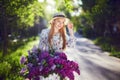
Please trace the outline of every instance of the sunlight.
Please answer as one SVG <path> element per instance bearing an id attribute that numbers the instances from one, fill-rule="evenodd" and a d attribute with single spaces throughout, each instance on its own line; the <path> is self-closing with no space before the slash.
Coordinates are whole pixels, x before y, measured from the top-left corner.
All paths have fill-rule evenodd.
<path id="1" fill-rule="evenodd" d="M 50 13 L 54 13 L 55 11 L 55 1 L 54 0 L 48 1 L 50 0 L 47 0 L 47 4 L 48 4 L 46 8 L 46 11 Z"/>
<path id="2" fill-rule="evenodd" d="M 48 1 L 50 0 L 46 0 L 47 6 L 46 4 L 45 10 L 46 16 L 49 21 L 51 15 L 52 15 L 56 12 L 56 8 L 55 4 L 56 4 L 54 0 Z"/>
<path id="3" fill-rule="evenodd" d="M 44 2 L 44 0 L 38 0 L 38 2 Z"/>
<path id="4" fill-rule="evenodd" d="M 47 0 L 47 3 L 52 6 L 55 6 L 55 1 L 53 0 Z"/>
<path id="5" fill-rule="evenodd" d="M 82 8 L 79 8 L 79 9 L 73 12 L 71 12 L 71 16 L 79 16 L 81 14 L 82 10 Z"/>
<path id="6" fill-rule="evenodd" d="M 72 0 L 74 1 L 73 5 L 76 6 L 82 5 L 82 1 L 80 0 Z"/>
<path id="7" fill-rule="evenodd" d="M 78 10 L 76 10 L 72 12 L 71 11 L 71 16 L 79 16 L 82 11 L 82 8 L 78 5 L 82 5 L 82 1 L 80 0 L 72 0 L 74 1 L 73 4 L 74 7 L 78 8 Z"/>

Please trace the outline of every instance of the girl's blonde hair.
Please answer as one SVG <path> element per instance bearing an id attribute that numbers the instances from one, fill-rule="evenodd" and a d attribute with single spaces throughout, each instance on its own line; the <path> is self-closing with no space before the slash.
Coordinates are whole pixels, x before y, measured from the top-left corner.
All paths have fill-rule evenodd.
<path id="1" fill-rule="evenodd" d="M 48 41 L 50 45 L 51 48 L 52 46 L 51 41 L 53 37 L 54 32 L 54 28 L 55 20 L 60 19 L 58 18 L 54 19 L 51 23 L 50 21 L 51 27 L 48 37 Z M 59 30 L 60 36 L 60 38 L 61 36 L 63 41 L 62 48 L 63 49 L 67 48 L 66 47 L 66 43 L 65 30 L 64 26 L 65 26 L 64 24 L 63 27 Z"/>

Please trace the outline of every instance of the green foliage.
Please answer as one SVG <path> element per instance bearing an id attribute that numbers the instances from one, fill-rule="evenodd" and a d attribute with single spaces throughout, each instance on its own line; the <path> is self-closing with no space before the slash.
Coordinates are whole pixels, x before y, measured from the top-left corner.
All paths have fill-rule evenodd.
<path id="1" fill-rule="evenodd" d="M 73 11 L 73 7 L 72 3 L 74 3 L 70 0 L 64 0 L 65 2 L 65 6 L 68 11 L 71 12 Z"/>
<path id="2" fill-rule="evenodd" d="M 92 8 L 92 12 L 97 14 L 101 14 L 102 13 L 106 10 L 107 6 L 107 1 L 109 0 L 96 0 L 96 5 Z"/>
<path id="3" fill-rule="evenodd" d="M 95 42 L 95 44 L 99 45 L 102 49 L 103 50 L 111 52 L 109 51 L 111 51 L 110 38 L 106 38 L 101 37 L 97 38 L 94 42 Z"/>
<path id="4" fill-rule="evenodd" d="M 0 76 L 5 77 L 7 77 L 9 75 L 9 71 L 10 72 L 12 67 L 11 64 L 10 64 L 6 61 L 2 62 L 0 64 Z"/>
<path id="5" fill-rule="evenodd" d="M 36 39 L 34 37 L 30 38 L 24 43 L 24 41 L 21 41 L 21 43 L 12 44 L 14 45 L 9 49 L 16 48 L 15 52 L 14 50 L 10 50 L 10 54 L 5 55 L 7 56 L 1 57 L 0 58 L 0 78 L 2 78 L 4 80 L 24 80 L 22 76 L 21 78 L 20 72 L 21 66 L 19 60 L 20 62 L 20 57 L 23 55 L 27 55 L 27 51 L 33 47 L 33 45 L 37 45 L 38 43 L 38 36 Z M 19 45 L 21 44 L 26 44 L 24 45 Z"/>
<path id="6" fill-rule="evenodd" d="M 111 54 L 109 55 L 114 56 L 120 58 L 120 50 L 118 50 L 116 46 L 112 46 L 111 49 Z"/>
<path id="7" fill-rule="evenodd" d="M 6 80 L 24 80 L 24 78 L 19 75 L 13 74 L 8 75 L 11 76 L 5 79 Z"/>
<path id="8" fill-rule="evenodd" d="M 27 25 L 27 26 L 33 26 L 36 19 L 37 20 L 37 18 L 34 17 L 39 17 L 39 16 L 43 16 L 42 11 L 44 10 L 42 8 L 41 6 L 40 3 L 37 2 L 35 1 L 33 2 L 33 4 L 30 4 L 27 7 L 25 6 L 19 8 L 17 12 L 17 15 L 20 19 L 18 21 L 19 24 L 22 24 L 23 23 L 24 25 Z M 39 19 L 39 18 L 38 19 Z"/>
<path id="9" fill-rule="evenodd" d="M 82 19 L 81 23 L 83 24 L 81 25 L 89 25 L 89 26 L 93 25 L 93 18 L 92 14 L 88 11 L 84 12 L 83 11 L 81 15 L 80 16 L 81 20 Z"/>
<path id="10" fill-rule="evenodd" d="M 82 3 L 82 8 L 86 11 L 87 10 L 91 10 L 91 8 L 95 5 L 96 1 L 95 3 L 96 0 L 81 0 L 83 4 Z"/>
<path id="11" fill-rule="evenodd" d="M 9 15 L 15 15 L 17 11 L 20 7 L 27 6 L 35 0 L 26 0 L 28 1 L 22 0 L 23 1 L 19 0 L 15 0 L 9 1 L 11 0 L 5 0 L 7 1 L 2 1 L 3 5 L 6 9 L 6 14 Z"/>
<path id="12" fill-rule="evenodd" d="M 1 21 L 0 25 L 2 25 L 2 27 L 0 27 L 0 38 L 3 37 L 1 38 L 5 40 L 3 41 L 2 39 L 3 43 L 2 41 L 3 45 L 2 46 L 3 55 L 7 54 L 8 53 L 7 50 L 9 44 L 9 40 L 8 35 L 13 36 L 12 34 L 13 34 L 17 35 L 13 38 L 16 39 L 16 37 L 23 37 L 22 31 L 23 33 L 25 30 L 23 32 L 23 28 L 24 30 L 25 28 L 33 26 L 36 22 L 38 22 L 41 16 L 43 16 L 43 9 L 42 5 L 44 4 L 38 2 L 38 0 L 12 0 L 13 1 L 9 0 L 3 0 L 1 1 L 0 2 L 0 8 L 1 6 L 0 10 L 1 10 L 0 14 L 3 14 L 1 15 L 0 16 L 0 23 Z M 27 32 L 26 35 L 29 34 L 31 34 Z"/>
<path id="13" fill-rule="evenodd" d="M 120 52 L 113 50 L 110 55 L 113 56 L 120 58 Z"/>
<path id="14" fill-rule="evenodd" d="M 95 41 L 94 39 L 95 44 L 100 46 L 102 49 L 102 50 L 110 52 L 110 55 L 113 56 L 120 58 L 120 51 L 117 50 L 116 47 L 114 47 L 111 43 L 111 39 L 110 38 L 106 38 L 101 37 L 97 38 Z"/>
<path id="15" fill-rule="evenodd" d="M 15 25 L 16 24 L 22 27 L 25 26 L 29 27 L 27 26 L 33 26 L 35 21 L 36 20 L 38 19 L 34 17 L 38 17 L 43 16 L 43 10 L 42 3 L 40 3 L 36 0 L 26 0 L 28 1 L 24 0 L 15 0 L 9 1 L 11 0 L 5 0 L 7 1 L 3 1 L 1 2 L 5 4 L 1 4 L 3 5 L 1 6 L 5 8 L 5 12 L 4 12 L 7 17 L 11 19 L 8 20 L 12 21 L 13 24 L 11 26 Z M 10 21 L 9 25 L 11 23 Z"/>
<path id="16" fill-rule="evenodd" d="M 4 72 L 8 71 L 8 75 L 7 76 L 3 76 L 1 77 L 5 79 L 3 80 L 19 80 L 17 79 L 23 80 L 19 73 L 20 68 L 19 59 L 20 58 L 17 54 L 17 56 L 14 56 L 4 57 L 4 63 L 6 61 L 11 65 L 11 69 L 9 70 L 7 69 L 10 69 L 6 67 L 6 71 L 4 68 Z M 7 73 L 2 73 L 5 74 Z M 3 65 L 4 65 L 4 64 L 3 63 Z"/>
<path id="17" fill-rule="evenodd" d="M 82 30 L 83 35 L 88 38 L 92 38 L 95 37 L 94 31 L 92 26 L 93 24 L 92 18 L 91 14 L 87 11 L 88 12 L 83 12 L 80 16 L 76 17 L 73 17 L 72 20 L 74 23 L 76 27 L 76 29 L 77 31 Z"/>
<path id="18" fill-rule="evenodd" d="M 73 7 L 72 2 L 71 0 L 63 0 L 59 1 L 61 0 L 56 0 L 56 4 L 57 10 L 61 12 L 62 11 L 63 12 L 64 11 L 68 11 L 69 12 L 73 11 Z"/>
<path id="19" fill-rule="evenodd" d="M 105 22 L 113 20 L 112 19 L 113 13 L 115 12 L 112 11 L 114 6 L 109 5 L 108 2 L 110 2 L 110 0 L 96 0 L 92 1 L 86 0 L 82 0 L 83 4 L 82 7 L 85 12 L 84 16 L 85 16 L 87 22 L 89 22 L 87 23 L 91 25 L 93 29 L 96 33 L 97 34 L 103 36 L 104 34 L 104 32 L 106 28 L 106 24 L 109 24 Z"/>
<path id="20" fill-rule="evenodd" d="M 86 27 L 86 25 L 83 29 L 83 36 L 84 36 L 88 38 L 94 38 L 95 36 L 93 29 L 90 27 Z"/>
<path id="21" fill-rule="evenodd" d="M 78 31 L 81 27 L 82 29 L 82 26 L 81 21 L 79 16 L 75 17 L 77 16 L 75 16 L 71 18 L 71 22 L 72 21 L 74 25 L 75 31 Z"/>

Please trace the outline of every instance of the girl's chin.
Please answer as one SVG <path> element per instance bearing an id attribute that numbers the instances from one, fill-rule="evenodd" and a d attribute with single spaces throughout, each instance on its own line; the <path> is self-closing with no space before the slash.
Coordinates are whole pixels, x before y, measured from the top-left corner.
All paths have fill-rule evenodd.
<path id="1" fill-rule="evenodd" d="M 58 29 L 61 29 L 63 27 L 58 27 Z"/>
<path id="2" fill-rule="evenodd" d="M 57 28 L 60 30 L 62 28 Z"/>

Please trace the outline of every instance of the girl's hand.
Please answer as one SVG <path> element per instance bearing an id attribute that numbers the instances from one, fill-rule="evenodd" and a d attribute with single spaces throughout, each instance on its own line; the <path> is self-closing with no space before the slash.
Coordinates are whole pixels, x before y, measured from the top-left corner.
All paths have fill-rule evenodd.
<path id="1" fill-rule="evenodd" d="M 73 27 L 73 23 L 69 22 L 67 26 L 71 37 L 72 36 L 74 35 Z"/>
<path id="2" fill-rule="evenodd" d="M 25 80 L 31 80 L 27 78 L 26 78 Z"/>

